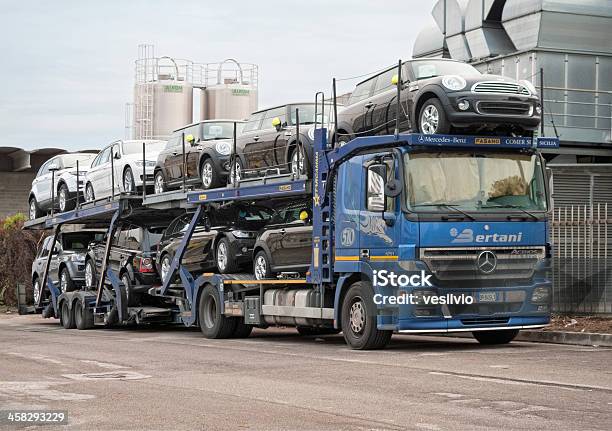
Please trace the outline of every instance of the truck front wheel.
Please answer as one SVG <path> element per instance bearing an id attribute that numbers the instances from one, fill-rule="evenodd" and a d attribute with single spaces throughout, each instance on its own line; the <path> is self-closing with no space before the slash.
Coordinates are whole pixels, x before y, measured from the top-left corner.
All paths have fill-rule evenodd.
<path id="1" fill-rule="evenodd" d="M 352 349 L 361 350 L 380 349 L 385 347 L 388 343 L 392 335 L 392 331 L 380 330 L 377 327 L 376 309 L 373 299 L 374 294 L 370 283 L 361 281 L 353 284 L 347 292 L 342 303 L 341 325 L 343 334 L 346 341 Z"/>
<path id="2" fill-rule="evenodd" d="M 203 290 L 200 296 L 198 311 L 199 326 L 204 336 L 212 339 L 227 338 L 233 335 L 236 328 L 236 320 L 221 314 L 221 311 L 217 289 L 211 285 L 207 285 Z"/>
<path id="3" fill-rule="evenodd" d="M 506 344 L 510 342 L 518 335 L 519 331 L 518 329 L 511 329 L 507 330 L 478 331 L 472 332 L 473 337 L 481 344 L 485 345 L 489 345 Z"/>

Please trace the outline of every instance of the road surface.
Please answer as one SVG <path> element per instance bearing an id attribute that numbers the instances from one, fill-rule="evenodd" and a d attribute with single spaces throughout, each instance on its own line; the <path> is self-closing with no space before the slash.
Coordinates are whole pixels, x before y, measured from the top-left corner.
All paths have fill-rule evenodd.
<path id="1" fill-rule="evenodd" d="M 482 347 L 472 339 L 394 335 L 391 345 L 384 351 L 355 352 L 347 348 L 341 335 L 303 338 L 292 329 L 257 330 L 246 340 L 206 340 L 197 329 L 162 327 L 79 330 L 65 330 L 54 320 L 45 320 L 38 316 L 4 315 L 0 317 L 0 410 L 67 410 L 70 429 L 104 430 L 108 429 L 221 430 L 272 429 L 353 430 L 538 429 L 612 429 L 612 349 L 517 342 L 501 347 Z M 56 425 L 33 429 L 61 429 Z M 5 424 L 0 429 L 16 428 Z"/>

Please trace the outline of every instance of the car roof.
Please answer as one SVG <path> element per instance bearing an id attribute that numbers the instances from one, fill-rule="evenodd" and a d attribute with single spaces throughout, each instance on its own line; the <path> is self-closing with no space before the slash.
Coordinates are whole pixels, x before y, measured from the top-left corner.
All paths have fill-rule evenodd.
<path id="1" fill-rule="evenodd" d="M 292 105 L 313 105 L 316 103 L 312 102 L 290 102 L 292 103 L 287 103 L 270 107 L 262 109 L 255 111 L 250 114 L 251 115 L 275 109 Z"/>
<path id="2" fill-rule="evenodd" d="M 177 129 L 173 130 L 173 133 L 181 130 L 201 124 L 212 123 L 226 122 L 229 123 L 243 123 L 247 122 L 245 120 L 227 119 L 212 119 L 210 120 L 204 120 L 197 122 L 192 123 L 181 127 Z"/>
<path id="3" fill-rule="evenodd" d="M 417 61 L 430 61 L 434 60 L 439 61 L 446 61 L 451 62 L 466 63 L 459 60 L 447 58 L 429 57 L 424 57 L 422 58 L 415 58 L 408 60 L 402 61 L 402 65 L 412 62 Z M 377 76 L 397 67 L 397 65 L 393 65 L 376 72 L 371 75 L 365 79 L 357 83 L 356 86 L 360 85 L 368 81 Z"/>

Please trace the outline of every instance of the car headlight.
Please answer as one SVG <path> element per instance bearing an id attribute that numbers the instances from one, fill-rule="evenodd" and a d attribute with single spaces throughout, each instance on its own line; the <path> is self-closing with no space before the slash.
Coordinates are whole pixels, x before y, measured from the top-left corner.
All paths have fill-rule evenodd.
<path id="1" fill-rule="evenodd" d="M 235 237 L 238 238 L 250 238 L 254 236 L 254 233 L 252 232 L 246 231 L 236 230 L 232 232 Z"/>
<path id="2" fill-rule="evenodd" d="M 231 147 L 229 143 L 225 142 L 220 142 L 216 143 L 215 148 L 216 152 L 222 155 L 229 155 L 231 152 Z"/>
<path id="3" fill-rule="evenodd" d="M 143 165 L 143 161 L 141 160 L 136 160 L 138 161 L 134 161 L 134 165 L 138 167 L 142 167 Z"/>
<path id="4" fill-rule="evenodd" d="M 448 75 L 443 77 L 442 84 L 448 89 L 452 91 L 458 91 L 466 87 L 466 80 L 460 76 L 456 75 Z"/>
<path id="5" fill-rule="evenodd" d="M 532 95 L 537 95 L 537 91 L 535 87 L 530 81 L 526 80 L 522 80 L 518 83 L 528 89 L 529 91 Z"/>
<path id="6" fill-rule="evenodd" d="M 313 142 L 315 138 L 314 137 L 315 127 L 313 127 L 308 130 L 307 135 Z"/>
<path id="7" fill-rule="evenodd" d="M 69 257 L 70 261 L 75 262 L 84 262 L 85 258 L 83 255 L 79 254 L 74 254 Z"/>

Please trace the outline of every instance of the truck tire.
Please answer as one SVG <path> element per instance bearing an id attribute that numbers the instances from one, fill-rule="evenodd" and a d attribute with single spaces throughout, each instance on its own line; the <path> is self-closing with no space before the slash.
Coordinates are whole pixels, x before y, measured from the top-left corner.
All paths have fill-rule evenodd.
<path id="1" fill-rule="evenodd" d="M 60 311 L 60 321 L 62 325 L 65 329 L 72 329 L 76 328 L 74 317 L 74 312 L 70 307 L 68 301 L 64 300 L 61 304 Z"/>
<path id="2" fill-rule="evenodd" d="M 334 335 L 340 333 L 340 329 L 320 327 L 310 327 L 298 326 L 296 329 L 301 336 L 311 336 Z"/>
<path id="3" fill-rule="evenodd" d="M 253 327 L 253 325 L 248 325 L 244 323 L 244 318 L 242 317 L 237 317 L 235 318 L 236 322 L 236 327 L 232 335 L 232 338 L 247 338 L 251 334 Z"/>
<path id="4" fill-rule="evenodd" d="M 73 306 L 74 312 L 75 325 L 77 329 L 82 330 L 90 329 L 94 327 L 94 323 L 93 312 L 84 305 L 83 301 L 79 297 L 76 301 Z"/>
<path id="5" fill-rule="evenodd" d="M 236 328 L 236 322 L 235 318 L 226 317 L 220 313 L 220 307 L 217 289 L 211 285 L 207 285 L 203 290 L 200 296 L 198 311 L 198 318 L 201 331 L 206 338 L 213 339 L 227 338 L 233 335 Z"/>
<path id="6" fill-rule="evenodd" d="M 392 335 L 392 331 L 380 330 L 377 327 L 377 320 L 376 309 L 373 299 L 373 290 L 369 282 L 360 281 L 353 284 L 347 291 L 342 303 L 341 325 L 343 334 L 347 343 L 352 349 L 359 350 L 383 349 L 388 343 Z"/>
<path id="7" fill-rule="evenodd" d="M 518 335 L 519 331 L 518 329 L 510 329 L 506 330 L 479 331 L 472 332 L 473 337 L 481 344 L 486 345 L 493 345 L 506 344 L 510 342 Z"/>

